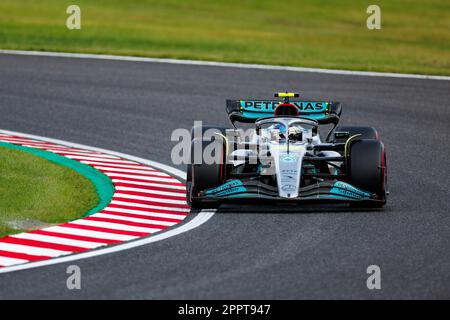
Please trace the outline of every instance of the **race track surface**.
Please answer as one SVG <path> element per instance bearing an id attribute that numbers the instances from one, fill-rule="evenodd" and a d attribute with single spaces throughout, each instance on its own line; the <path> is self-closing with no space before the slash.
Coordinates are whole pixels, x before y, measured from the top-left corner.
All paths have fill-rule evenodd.
<path id="1" fill-rule="evenodd" d="M 0 299 L 17 298 L 162 298 L 194 299 L 251 298 L 367 298 L 371 299 L 406 298 L 450 298 L 450 211 L 449 198 L 450 82 L 446 81 L 364 77 L 147 63 L 0 55 L 0 128 L 51 137 L 122 152 L 169 164 L 171 148 L 170 135 L 175 128 L 190 128 L 196 119 L 212 124 L 228 124 L 224 104 L 225 98 L 267 97 L 279 90 L 300 90 L 306 98 L 333 99 L 344 103 L 342 124 L 372 125 L 378 128 L 387 149 L 390 196 L 387 207 L 381 211 L 362 211 L 278 208 L 228 208 L 219 210 L 211 220 L 196 229 L 169 239 L 121 252 L 74 262 L 15 272 L 0 275 Z M 383 289 L 370 291 L 366 286 L 366 268 L 373 264 L 381 266 Z M 66 269 L 69 264 L 79 264 L 82 274 L 82 290 L 66 289 Z"/>

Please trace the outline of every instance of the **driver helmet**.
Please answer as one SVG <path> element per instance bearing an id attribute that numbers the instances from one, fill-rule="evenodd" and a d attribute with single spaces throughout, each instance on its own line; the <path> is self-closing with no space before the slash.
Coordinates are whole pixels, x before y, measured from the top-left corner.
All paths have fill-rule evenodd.
<path id="1" fill-rule="evenodd" d="M 288 129 L 288 138 L 291 140 L 297 141 L 301 141 L 302 139 L 302 131 L 299 127 L 295 126 L 293 126 Z"/>
<path id="2" fill-rule="evenodd" d="M 286 127 L 284 124 L 280 123 L 275 123 L 271 125 L 269 129 L 270 135 L 270 139 L 273 140 L 279 140 L 285 138 L 286 134 Z"/>
<path id="3" fill-rule="evenodd" d="M 286 133 L 286 127 L 285 125 L 280 123 L 277 123 L 272 126 L 272 129 L 279 130 L 279 132 L 283 134 Z"/>

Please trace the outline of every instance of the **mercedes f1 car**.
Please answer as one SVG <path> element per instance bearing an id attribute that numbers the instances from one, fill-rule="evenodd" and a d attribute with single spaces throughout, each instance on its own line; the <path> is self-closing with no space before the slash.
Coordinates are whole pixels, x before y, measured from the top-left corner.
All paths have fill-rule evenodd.
<path id="1" fill-rule="evenodd" d="M 330 101 L 310 101 L 295 99 L 300 96 L 295 93 L 276 93 L 277 100 L 226 100 L 226 109 L 233 128 L 227 128 L 215 126 L 194 126 L 192 134 L 190 162 L 187 169 L 187 202 L 194 208 L 216 207 L 223 202 L 238 201 L 253 203 L 267 200 L 273 203 L 288 202 L 308 203 L 345 202 L 354 206 L 379 207 L 385 205 L 387 193 L 386 155 L 384 146 L 375 128 L 358 126 L 338 126 L 342 108 L 340 102 Z M 236 123 L 255 124 L 249 131 L 236 127 Z M 318 128 L 328 124 L 331 127 L 327 135 L 322 135 Z"/>

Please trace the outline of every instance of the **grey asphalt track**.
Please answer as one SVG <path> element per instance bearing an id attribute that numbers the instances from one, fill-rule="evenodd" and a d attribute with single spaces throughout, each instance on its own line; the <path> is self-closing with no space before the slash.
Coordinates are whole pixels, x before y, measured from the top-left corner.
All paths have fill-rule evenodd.
<path id="1" fill-rule="evenodd" d="M 366 298 L 370 299 L 411 298 L 450 298 L 450 162 L 450 81 L 364 77 L 147 63 L 0 55 L 0 128 L 46 136 L 118 151 L 170 164 L 171 132 L 177 128 L 190 128 L 196 119 L 215 124 L 228 124 L 223 102 L 226 98 L 269 97 L 277 90 L 300 90 L 306 98 L 334 99 L 344 103 L 342 124 L 372 125 L 378 128 L 388 152 L 390 198 L 385 210 L 373 212 L 336 210 L 288 210 L 281 208 L 241 208 L 221 210 L 208 222 L 191 231 L 166 240 L 122 252 L 79 261 L 0 275 L 0 299 L 19 298 L 169 298 L 187 299 Z M 366 268 L 373 264 L 381 266 L 383 289 L 370 291 L 366 286 Z M 66 289 L 66 267 L 70 264 L 80 265 L 82 274 L 82 290 Z"/>

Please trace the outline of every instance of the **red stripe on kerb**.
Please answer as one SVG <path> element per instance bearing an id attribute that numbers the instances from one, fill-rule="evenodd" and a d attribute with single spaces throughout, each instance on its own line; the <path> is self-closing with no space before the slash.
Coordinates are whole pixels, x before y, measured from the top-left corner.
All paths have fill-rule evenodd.
<path id="1" fill-rule="evenodd" d="M 94 153 L 95 152 L 82 151 L 70 150 L 72 149 L 66 150 L 61 150 L 53 148 L 49 148 L 50 152 L 52 151 L 57 154 L 63 156 L 70 156 L 77 157 L 75 156 L 86 157 L 97 157 L 95 158 L 101 157 L 103 160 L 102 154 Z M 106 159 L 115 160 L 113 159 L 120 160 L 115 158 L 111 158 L 107 157 L 109 158 L 103 158 Z M 77 161 L 79 160 L 74 160 Z"/>
<path id="2" fill-rule="evenodd" d="M 44 248 L 57 250 L 73 252 L 77 252 L 86 251 L 88 248 L 79 247 L 75 246 L 52 243 L 34 240 L 25 239 L 19 238 L 15 238 L 11 236 L 7 236 L 7 237 L 1 239 L 0 242 L 5 243 L 24 245 L 39 248 Z"/>
<path id="3" fill-rule="evenodd" d="M 113 208 L 126 209 L 140 211 L 147 212 L 151 212 L 169 214 L 186 215 L 186 216 L 190 213 L 188 212 L 180 211 L 176 211 L 168 209 L 154 209 L 132 206 L 132 204 L 128 205 L 112 204 L 112 203 L 105 209 L 109 208 Z"/>
<path id="4" fill-rule="evenodd" d="M 179 193 L 185 195 L 186 191 L 184 190 L 169 188 L 161 186 L 144 186 L 136 184 L 128 183 L 124 183 L 120 182 L 116 183 L 114 181 L 114 185 L 117 187 L 127 187 L 132 188 L 149 190 L 154 191 L 162 191 L 175 193 Z"/>
<path id="5" fill-rule="evenodd" d="M 141 200 L 123 198 L 119 197 L 113 197 L 113 200 L 121 201 L 131 203 L 129 204 L 135 203 L 147 205 L 151 205 L 164 207 L 171 208 L 169 207 L 176 208 L 182 208 L 189 209 L 190 207 L 186 204 L 187 205 L 181 204 L 177 204 L 169 203 L 162 201 Z"/>
<path id="6" fill-rule="evenodd" d="M 36 230 L 36 231 L 29 232 L 32 233 L 44 235 L 57 237 L 76 240 L 92 242 L 98 243 L 113 244 L 121 243 L 123 241 L 101 238 L 97 238 L 86 236 L 75 235 L 56 232 L 43 230 Z"/>
<path id="7" fill-rule="evenodd" d="M 83 225 L 68 223 L 61 225 L 63 227 L 67 227 L 75 229 L 80 229 L 85 230 L 96 231 L 115 234 L 133 236 L 140 237 L 145 236 L 150 234 L 151 233 L 143 232 L 139 232 L 123 230 L 114 229 L 101 227 L 98 227 Z"/>
<path id="8" fill-rule="evenodd" d="M 160 229 L 164 229 L 168 227 L 168 226 L 154 224 L 150 223 L 146 223 L 136 222 L 124 220 L 109 218 L 98 217 L 94 217 L 90 216 L 91 217 L 86 217 L 85 220 L 89 220 L 94 221 L 111 223 L 120 224 L 139 227 L 151 228 Z"/>
<path id="9" fill-rule="evenodd" d="M 1 141 L 2 140 L 6 140 L 15 141 L 19 143 L 29 144 L 27 143 L 39 144 L 49 146 L 56 146 L 60 147 L 61 146 L 52 143 L 41 141 L 35 140 L 31 140 L 26 138 L 12 137 L 6 137 L 0 136 Z"/>
<path id="10" fill-rule="evenodd" d="M 45 256 L 31 255 L 23 253 L 12 252 L 8 251 L 0 250 L 0 257 L 5 257 L 10 258 L 21 259 L 31 261 L 36 261 L 43 260 L 51 258 L 52 257 Z"/>
<path id="11" fill-rule="evenodd" d="M 135 214 L 120 212 L 113 211 L 109 211 L 107 208 L 100 212 L 111 215 L 114 215 L 132 218 L 146 219 L 150 220 L 161 221 L 178 223 L 182 221 L 184 219 L 168 218 L 156 216 Z"/>
<path id="12" fill-rule="evenodd" d="M 137 182 L 152 183 L 156 183 L 162 185 L 170 185 L 181 186 L 185 186 L 185 185 L 177 180 L 172 178 L 172 181 L 168 181 L 164 180 L 161 181 L 157 180 L 149 180 L 134 178 L 125 177 L 117 176 L 113 174 L 112 174 L 108 176 L 112 179 L 117 179 L 124 180 L 132 182 Z M 166 177 L 162 177 L 160 178 L 164 178 Z M 167 178 L 165 179 L 169 179 L 171 178 Z M 155 177 L 153 178 L 158 178 L 156 177 Z"/>
<path id="13" fill-rule="evenodd" d="M 85 163 L 93 167 L 103 167 L 113 169 L 120 169 L 137 170 L 145 172 L 162 172 L 142 165 L 136 164 L 120 164 L 116 165 L 112 163 L 108 162 L 107 163 L 109 164 L 99 163 Z M 82 160 L 85 161 L 90 161 L 88 160 Z M 121 167 L 123 166 L 128 166 L 126 167 Z M 94 162 L 98 162 L 100 161 L 96 161 Z"/>
<path id="14" fill-rule="evenodd" d="M 158 177 L 163 179 L 174 180 L 173 178 L 168 175 L 161 175 L 156 173 L 161 173 L 163 172 L 152 170 L 147 170 L 145 171 L 141 170 L 140 169 L 139 172 L 134 172 L 122 171 L 125 170 L 133 170 L 138 171 L 137 169 L 125 168 L 117 168 L 117 170 L 112 169 L 99 169 L 99 167 L 104 167 L 100 165 L 101 166 L 96 166 L 96 169 L 102 172 L 112 174 L 123 174 L 135 176 L 151 177 L 152 178 Z"/>
<path id="15" fill-rule="evenodd" d="M 117 193 L 131 195 L 147 197 L 161 199 L 177 200 L 184 201 L 186 200 L 186 196 L 176 196 L 153 193 L 149 191 L 142 191 L 144 192 L 135 191 L 121 190 L 117 190 Z"/>

